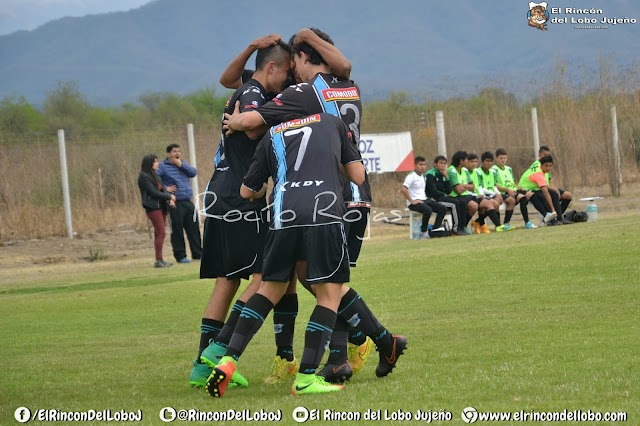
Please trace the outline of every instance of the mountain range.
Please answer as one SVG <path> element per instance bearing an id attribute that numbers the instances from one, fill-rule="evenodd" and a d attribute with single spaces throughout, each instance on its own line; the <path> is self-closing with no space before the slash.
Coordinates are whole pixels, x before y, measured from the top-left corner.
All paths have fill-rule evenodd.
<path id="1" fill-rule="evenodd" d="M 280 33 L 286 40 L 301 27 L 317 27 L 328 33 L 353 64 L 352 78 L 358 82 L 366 100 L 378 98 L 392 91 L 406 91 L 415 97 L 447 97 L 465 95 L 480 87 L 500 86 L 515 92 L 535 91 L 531 84 L 545 84 L 558 65 L 595 71 L 604 59 L 614 66 L 637 67 L 640 48 L 640 22 L 611 25 L 606 29 L 579 29 L 573 24 L 548 23 L 548 31 L 541 31 L 527 25 L 528 1 L 496 0 L 491 2 L 411 0 L 390 2 L 355 0 L 349 1 L 327 0 L 315 3 L 295 3 L 285 0 L 236 2 L 231 0 L 156 0 L 141 7 L 128 11 L 54 20 L 31 31 L 19 31 L 0 37 L 0 97 L 22 96 L 38 106 L 59 81 L 77 81 L 80 89 L 94 105 L 115 105 L 134 101 L 142 94 L 153 92 L 189 93 L 207 86 L 222 91 L 217 79 L 228 62 L 254 39 L 267 33 Z M 572 0 L 566 0 L 563 4 L 548 4 L 562 12 L 549 16 L 580 19 L 625 18 L 640 19 L 640 6 L 630 0 L 594 0 L 587 5 L 602 14 L 564 13 L 566 7 L 586 4 Z"/>

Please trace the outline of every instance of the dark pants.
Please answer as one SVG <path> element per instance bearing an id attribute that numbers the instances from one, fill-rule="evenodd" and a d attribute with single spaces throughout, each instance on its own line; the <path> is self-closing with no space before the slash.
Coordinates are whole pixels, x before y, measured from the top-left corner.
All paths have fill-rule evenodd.
<path id="1" fill-rule="evenodd" d="M 176 208 L 170 210 L 171 226 L 171 240 L 174 256 L 177 261 L 187 257 L 186 252 L 184 237 L 183 233 L 186 233 L 193 259 L 200 259 L 202 256 L 202 249 L 201 236 L 197 216 L 194 222 L 194 212 L 195 208 L 193 204 L 190 200 L 176 201 Z"/>
<path id="2" fill-rule="evenodd" d="M 162 249 L 165 236 L 165 221 L 166 215 L 160 208 L 155 210 L 151 210 L 146 213 L 153 226 L 154 230 L 154 242 L 155 256 L 156 260 L 163 260 Z"/>
<path id="3" fill-rule="evenodd" d="M 429 199 L 423 201 L 423 203 L 414 204 L 416 205 L 411 204 L 408 206 L 408 210 L 420 213 L 423 215 L 421 227 L 421 232 L 426 232 L 428 228 L 428 223 L 430 219 L 431 215 L 435 210 L 436 214 L 436 219 L 433 228 L 436 229 L 442 226 L 442 223 L 447 211 L 446 207 L 441 204 Z"/>
<path id="4" fill-rule="evenodd" d="M 542 191 L 535 191 L 530 201 L 539 212 L 544 216 L 549 212 L 551 212 L 551 209 L 546 200 Z M 557 214 L 561 216 L 562 209 L 560 203 L 559 196 L 554 190 L 549 190 L 550 195 L 555 209 Z"/>

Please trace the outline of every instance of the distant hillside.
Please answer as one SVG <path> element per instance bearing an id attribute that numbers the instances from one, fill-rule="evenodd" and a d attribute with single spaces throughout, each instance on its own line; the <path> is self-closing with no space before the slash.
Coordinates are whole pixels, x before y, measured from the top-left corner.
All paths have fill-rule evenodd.
<path id="1" fill-rule="evenodd" d="M 372 98 L 384 95 L 392 90 L 409 90 L 418 96 L 448 96 L 466 93 L 491 82 L 518 87 L 534 77 L 542 81 L 554 62 L 560 60 L 570 65 L 596 67 L 600 56 L 607 54 L 612 61 L 626 63 L 637 60 L 640 43 L 640 24 L 620 26 L 606 30 L 577 30 L 557 25 L 544 32 L 526 26 L 527 2 L 500 1 L 485 7 L 472 6 L 472 1 L 431 2 L 420 0 L 402 0 L 398 2 L 379 2 L 324 0 L 321 7 L 301 2 L 293 9 L 291 1 L 279 0 L 244 3 L 228 0 L 157 0 L 138 9 L 122 12 L 56 20 L 31 31 L 22 31 L 0 37 L 0 98 L 11 95 L 24 95 L 29 101 L 39 104 L 58 81 L 78 81 L 80 89 L 93 104 L 115 105 L 134 100 L 142 93 L 168 91 L 185 94 L 208 85 L 221 90 L 216 80 L 228 62 L 255 37 L 272 32 L 280 33 L 287 39 L 300 27 L 315 26 L 329 33 L 353 64 L 353 78 L 359 82 L 366 97 Z M 618 1 L 616 5 L 618 16 L 640 17 L 640 10 L 629 1 Z"/>

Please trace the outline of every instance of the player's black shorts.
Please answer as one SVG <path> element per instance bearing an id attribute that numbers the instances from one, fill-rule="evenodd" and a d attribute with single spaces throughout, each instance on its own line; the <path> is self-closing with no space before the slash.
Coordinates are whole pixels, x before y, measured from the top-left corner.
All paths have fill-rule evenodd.
<path id="1" fill-rule="evenodd" d="M 266 212 L 254 211 L 252 212 L 245 212 L 239 221 L 240 215 L 229 216 L 225 219 L 219 218 L 207 217 L 205 221 L 203 241 L 203 253 L 200 268 L 200 278 L 212 278 L 223 277 L 231 279 L 248 279 L 252 273 L 262 273 L 264 246 L 267 231 Z"/>
<path id="2" fill-rule="evenodd" d="M 467 205 L 470 201 L 476 202 L 479 206 L 479 204 L 481 201 L 476 196 L 472 195 L 462 195 L 458 197 L 466 201 Z"/>
<path id="3" fill-rule="evenodd" d="M 307 265 L 307 284 L 332 283 L 344 283 L 349 282 L 350 277 L 348 251 L 343 223 L 339 221 L 327 224 L 321 224 L 310 226 L 297 226 L 275 230 L 269 229 L 266 238 L 262 281 L 287 282 L 292 275 L 297 261 L 306 259 Z"/>
<path id="4" fill-rule="evenodd" d="M 353 207 L 347 209 L 347 212 L 344 217 L 344 224 L 349 256 L 349 262 L 351 267 L 356 267 L 356 265 L 362 245 L 366 228 L 368 223 L 370 207 Z"/>

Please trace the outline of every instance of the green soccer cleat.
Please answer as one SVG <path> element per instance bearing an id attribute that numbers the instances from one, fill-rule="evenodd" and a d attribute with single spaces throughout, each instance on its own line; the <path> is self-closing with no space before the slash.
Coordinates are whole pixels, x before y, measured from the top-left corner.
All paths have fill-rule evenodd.
<path id="1" fill-rule="evenodd" d="M 231 381 L 232 376 L 235 371 L 236 367 L 235 363 L 231 357 L 224 357 L 220 364 L 216 366 L 206 382 L 205 389 L 210 396 L 218 398 L 222 397 L 226 391 Z"/>
<path id="2" fill-rule="evenodd" d="M 203 351 L 200 358 L 202 362 L 210 367 L 210 373 L 213 368 L 218 364 L 226 352 L 226 348 L 214 343 L 212 343 Z M 230 382 L 229 387 L 248 387 L 249 383 L 239 372 L 235 371 L 232 377 Z"/>
<path id="3" fill-rule="evenodd" d="M 213 368 L 218 364 L 220 360 L 224 355 L 226 351 L 226 348 L 215 343 L 211 343 L 207 348 L 205 348 L 200 357 L 201 362 Z"/>
<path id="4" fill-rule="evenodd" d="M 205 386 L 208 378 L 213 370 L 214 369 L 208 366 L 209 365 L 198 363 L 195 359 L 193 362 L 193 368 L 190 377 L 189 382 L 192 387 L 200 388 Z"/>
<path id="5" fill-rule="evenodd" d="M 272 384 L 281 383 L 288 379 L 291 376 L 295 375 L 298 371 L 298 360 L 294 357 L 292 361 L 287 361 L 286 359 L 279 356 L 275 356 L 272 366 L 271 373 L 263 380 L 267 384 Z"/>
<path id="6" fill-rule="evenodd" d="M 309 394 L 318 394 L 340 391 L 345 387 L 341 385 L 327 383 L 322 377 L 317 376 L 314 374 L 298 374 L 298 375 L 292 387 L 291 391 L 294 396 Z"/>
<path id="7" fill-rule="evenodd" d="M 347 352 L 348 360 L 352 370 L 353 374 L 357 374 L 365 365 L 367 361 L 369 356 L 375 345 L 371 338 L 367 337 L 364 343 L 359 346 L 349 343 Z"/>

